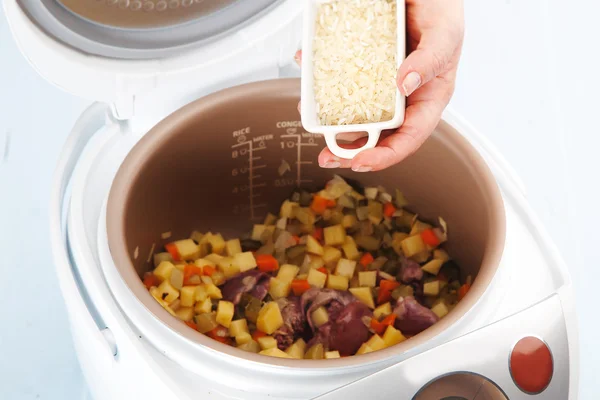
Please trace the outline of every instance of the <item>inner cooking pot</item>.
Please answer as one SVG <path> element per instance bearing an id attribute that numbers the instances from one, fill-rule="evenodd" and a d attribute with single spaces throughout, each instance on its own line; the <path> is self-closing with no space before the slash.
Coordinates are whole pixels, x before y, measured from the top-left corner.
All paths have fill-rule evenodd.
<path id="1" fill-rule="evenodd" d="M 321 169 L 316 159 L 324 144 L 323 137 L 303 132 L 297 109 L 300 92 L 299 79 L 260 82 L 228 89 L 193 102 L 172 114 L 152 129 L 133 149 L 119 170 L 110 192 L 107 210 L 107 227 L 109 248 L 117 269 L 132 294 L 165 325 L 189 340 L 231 355 L 267 364 L 320 367 L 330 365 L 350 365 L 372 360 L 381 360 L 400 353 L 441 333 L 471 309 L 485 292 L 499 265 L 505 239 L 505 218 L 502 198 L 494 178 L 482 158 L 464 138 L 446 123 L 441 122 L 436 131 L 420 150 L 403 162 L 384 171 L 368 173 L 355 173 L 349 170 Z M 236 238 L 250 231 L 253 224 L 262 221 L 268 212 L 277 213 L 281 203 L 298 186 L 314 190 L 323 186 L 335 173 L 368 186 L 382 185 L 389 190 L 400 188 L 411 203 L 411 211 L 434 223 L 441 215 L 449 225 L 448 251 L 463 269 L 463 274 L 475 276 L 471 291 L 448 315 L 432 327 L 400 344 L 374 353 L 335 360 L 284 360 L 252 354 L 224 345 L 190 329 L 162 308 L 147 291 L 140 278 L 153 267 L 150 255 L 170 241 L 188 237 L 193 230 L 219 232 L 227 238 Z"/>

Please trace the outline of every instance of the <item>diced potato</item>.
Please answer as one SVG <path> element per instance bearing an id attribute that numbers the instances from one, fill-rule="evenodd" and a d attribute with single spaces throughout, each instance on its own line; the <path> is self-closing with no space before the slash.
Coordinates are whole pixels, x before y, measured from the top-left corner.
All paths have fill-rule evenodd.
<path id="1" fill-rule="evenodd" d="M 364 249 L 368 251 L 374 251 L 378 250 L 381 246 L 381 244 L 380 240 L 375 237 L 366 235 L 357 235 L 355 238 L 356 244 L 358 247 Z"/>
<path id="2" fill-rule="evenodd" d="M 366 342 L 364 342 L 356 353 L 356 355 L 360 355 L 369 353 L 374 351 L 373 350 L 370 346 L 368 346 Z"/>
<path id="3" fill-rule="evenodd" d="M 265 350 L 273 348 L 277 348 L 277 341 L 274 337 L 270 336 L 265 336 L 258 338 L 258 342 L 262 350 Z"/>
<path id="4" fill-rule="evenodd" d="M 424 295 L 431 296 L 435 296 L 439 295 L 440 287 L 440 283 L 439 279 L 434 281 L 424 283 L 423 287 L 423 291 Z"/>
<path id="5" fill-rule="evenodd" d="M 335 265 L 339 260 L 342 256 L 342 254 L 340 250 L 336 248 L 327 246 L 325 247 L 324 248 L 324 252 L 322 256 L 322 258 L 326 265 L 331 266 Z"/>
<path id="6" fill-rule="evenodd" d="M 372 294 L 371 288 L 367 287 L 360 287 L 356 288 L 350 288 L 349 291 L 358 299 L 370 308 L 374 308 L 375 306 Z"/>
<path id="7" fill-rule="evenodd" d="M 416 236 L 411 236 L 403 240 L 401 244 L 403 254 L 407 257 L 412 257 L 427 250 L 426 249 L 425 245 L 420 235 L 414 235 Z"/>
<path id="8" fill-rule="evenodd" d="M 204 255 L 204 259 L 213 264 L 211 265 L 214 266 L 215 266 L 225 258 L 223 256 L 213 253 L 205 256 Z"/>
<path id="9" fill-rule="evenodd" d="M 160 281 L 169 280 L 172 272 L 175 267 L 173 263 L 168 261 L 162 261 L 153 271 L 154 275 L 158 277 Z"/>
<path id="10" fill-rule="evenodd" d="M 276 347 L 265 350 L 261 350 L 259 354 L 273 357 L 284 358 L 290 358 L 290 356 L 286 353 Z"/>
<path id="11" fill-rule="evenodd" d="M 306 251 L 309 253 L 321 256 L 323 255 L 324 251 L 323 247 L 320 244 L 313 236 L 307 234 L 306 239 L 307 239 L 306 244 Z"/>
<path id="12" fill-rule="evenodd" d="M 333 225 L 335 226 L 325 227 L 324 230 L 324 238 L 326 246 L 339 246 L 344 244 L 346 237 L 346 232 L 342 225 Z"/>
<path id="13" fill-rule="evenodd" d="M 351 236 L 347 236 L 346 239 L 345 243 L 342 245 L 342 249 L 346 258 L 350 260 L 356 261 L 360 258 L 360 254 L 358 250 L 357 246 L 354 240 Z"/>
<path id="14" fill-rule="evenodd" d="M 233 260 L 233 264 L 238 268 L 240 272 L 245 272 L 252 269 L 258 267 L 254 256 L 252 252 L 245 252 L 234 255 Z"/>
<path id="15" fill-rule="evenodd" d="M 315 222 L 315 216 L 311 209 L 302 207 L 297 207 L 294 213 L 294 217 L 304 225 L 307 226 L 313 226 Z"/>
<path id="16" fill-rule="evenodd" d="M 158 294 L 163 301 L 169 304 L 178 299 L 179 295 L 179 291 L 171 285 L 170 280 L 164 280 L 158 287 Z"/>
<path id="17" fill-rule="evenodd" d="M 201 242 L 204 235 L 204 234 L 198 231 L 194 231 L 190 234 L 190 238 L 196 242 L 199 243 Z"/>
<path id="18" fill-rule="evenodd" d="M 329 351 L 325 353 L 325 359 L 335 359 L 340 358 L 340 354 L 339 351 Z"/>
<path id="19" fill-rule="evenodd" d="M 348 215 L 344 215 L 341 222 L 342 226 L 346 229 L 352 229 L 357 225 L 358 221 L 356 217 L 356 216 L 350 214 Z"/>
<path id="20" fill-rule="evenodd" d="M 433 259 L 423 266 L 422 269 L 424 271 L 437 276 L 444 262 L 443 260 L 437 259 Z"/>
<path id="21" fill-rule="evenodd" d="M 278 272 L 277 277 L 280 281 L 284 282 L 288 282 L 291 283 L 291 281 L 295 279 L 295 278 L 299 272 L 299 267 L 289 264 L 285 264 L 280 267 L 280 268 Z"/>
<path id="22" fill-rule="evenodd" d="M 403 255 L 402 246 L 401 244 L 403 240 L 410 236 L 409 235 L 405 233 L 401 232 L 394 232 L 392 236 L 392 241 L 391 246 L 398 255 Z"/>
<path id="23" fill-rule="evenodd" d="M 241 244 L 239 239 L 233 239 L 226 242 L 226 254 L 229 256 L 233 256 L 237 254 L 242 252 Z"/>
<path id="24" fill-rule="evenodd" d="M 197 328 L 200 333 L 206 333 L 214 329 L 220 324 L 216 321 L 216 317 L 215 313 L 207 313 L 205 314 L 200 314 L 195 316 L 194 318 Z"/>
<path id="25" fill-rule="evenodd" d="M 401 332 L 390 325 L 390 326 L 387 327 L 385 332 L 383 336 L 383 340 L 385 344 L 385 347 L 389 347 L 400 343 L 406 340 L 406 338 Z"/>
<path id="26" fill-rule="evenodd" d="M 313 324 L 317 327 L 319 327 L 328 322 L 329 318 L 328 313 L 325 307 L 321 306 L 314 311 L 312 312 L 311 317 Z"/>
<path id="27" fill-rule="evenodd" d="M 383 304 L 374 309 L 373 314 L 374 318 L 380 320 L 386 317 L 392 313 L 391 303 L 387 302 Z"/>
<path id="28" fill-rule="evenodd" d="M 364 190 L 365 197 L 368 199 L 373 200 L 377 198 L 378 193 L 378 189 L 375 187 L 366 187 Z"/>
<path id="29" fill-rule="evenodd" d="M 299 205 L 298 203 L 292 202 L 288 200 L 285 200 L 280 209 L 280 216 L 283 218 L 293 218 L 293 217 L 295 213 L 295 209 L 300 206 Z"/>
<path id="30" fill-rule="evenodd" d="M 368 219 L 375 225 L 376 225 L 380 224 L 383 219 L 383 205 L 379 202 L 373 200 L 369 200 L 368 205 Z"/>
<path id="31" fill-rule="evenodd" d="M 278 278 L 271 278 L 269 288 L 269 293 L 274 300 L 287 297 L 289 295 L 291 288 L 291 281 L 283 281 Z"/>
<path id="32" fill-rule="evenodd" d="M 211 247 L 212 252 L 218 254 L 223 254 L 225 250 L 226 244 L 226 243 L 224 239 L 221 234 L 217 234 L 215 235 L 211 235 L 209 239 L 209 243 Z"/>
<path id="33" fill-rule="evenodd" d="M 364 287 L 376 287 L 377 271 L 361 271 L 358 273 L 359 285 L 359 286 Z"/>
<path id="34" fill-rule="evenodd" d="M 201 276 L 200 278 L 202 283 L 206 285 L 214 284 L 214 283 L 211 277 L 207 276 Z"/>
<path id="35" fill-rule="evenodd" d="M 228 257 L 224 257 L 219 260 L 217 264 L 219 268 L 219 270 L 223 273 L 226 278 L 230 278 L 236 276 L 241 272 L 239 266 L 234 262 L 234 258 Z"/>
<path id="36" fill-rule="evenodd" d="M 185 286 L 181 288 L 180 295 L 181 306 L 186 307 L 192 307 L 196 301 L 195 297 L 197 288 L 197 286 Z"/>
<path id="37" fill-rule="evenodd" d="M 231 337 L 236 337 L 242 333 L 248 333 L 249 331 L 246 319 L 240 319 L 230 322 L 229 331 Z"/>
<path id="38" fill-rule="evenodd" d="M 433 251 L 433 258 L 445 262 L 450 260 L 450 256 L 449 255 L 445 250 L 441 249 L 438 248 Z"/>
<path id="39" fill-rule="evenodd" d="M 254 225 L 251 237 L 253 241 L 254 240 L 264 243 L 270 238 L 271 238 L 274 231 L 275 226 L 270 226 L 259 224 L 256 225 Z"/>
<path id="40" fill-rule="evenodd" d="M 327 288 L 332 289 L 334 289 L 344 291 L 348 289 L 349 284 L 349 280 L 348 278 L 344 276 L 334 275 L 328 275 L 327 284 Z"/>
<path id="41" fill-rule="evenodd" d="M 299 359 L 303 359 L 306 349 L 306 344 L 304 340 L 303 339 L 299 339 L 284 351 L 292 358 Z"/>
<path id="42" fill-rule="evenodd" d="M 218 304 L 216 318 L 217 322 L 223 326 L 229 328 L 233 318 L 234 312 L 234 307 L 233 303 L 226 301 L 221 300 Z"/>
<path id="43" fill-rule="evenodd" d="M 335 270 L 335 274 L 339 276 L 343 276 L 348 278 L 349 280 L 353 277 L 357 263 L 354 261 L 343 258 L 339 260 Z"/>
<path id="44" fill-rule="evenodd" d="M 174 268 L 171 272 L 170 280 L 173 287 L 174 287 L 180 291 L 183 286 L 184 276 L 183 271 L 177 268 Z"/>
<path id="45" fill-rule="evenodd" d="M 276 216 L 270 213 L 268 213 L 264 221 L 264 225 L 275 225 L 277 218 Z"/>
<path id="46" fill-rule="evenodd" d="M 214 284 L 218 286 L 222 285 L 226 280 L 225 274 L 221 271 L 215 271 L 211 276 L 211 278 Z"/>
<path id="47" fill-rule="evenodd" d="M 249 332 L 243 332 L 235 336 L 236 343 L 239 345 L 242 345 L 247 343 L 253 341 L 253 339 Z"/>
<path id="48" fill-rule="evenodd" d="M 194 307 L 194 311 L 197 315 L 198 314 L 210 313 L 212 309 L 212 302 L 210 298 L 206 298 L 205 300 L 197 302 L 196 303 Z"/>
<path id="49" fill-rule="evenodd" d="M 194 265 L 198 266 L 198 267 L 202 268 L 205 266 L 207 266 L 216 267 L 216 263 L 209 260 L 205 258 L 199 258 L 194 261 Z"/>
<path id="50" fill-rule="evenodd" d="M 239 349 L 249 352 L 254 353 L 259 353 L 260 349 L 259 345 L 256 341 L 252 340 L 251 340 L 247 342 L 239 345 L 238 348 Z"/>
<path id="51" fill-rule="evenodd" d="M 176 316 L 180 319 L 184 321 L 190 321 L 193 319 L 194 313 L 194 309 L 191 307 L 179 307 L 175 312 Z"/>
<path id="52" fill-rule="evenodd" d="M 313 360 L 319 359 L 323 359 L 324 357 L 324 349 L 323 344 L 315 344 L 307 351 L 304 357 L 306 359 L 315 359 Z"/>
<path id="53" fill-rule="evenodd" d="M 308 259 L 309 259 L 308 268 L 311 269 L 317 269 L 323 267 L 325 264 L 322 258 L 318 256 L 312 255 L 307 255 Z"/>
<path id="54" fill-rule="evenodd" d="M 307 280 L 310 285 L 314 287 L 320 288 L 324 288 L 327 278 L 327 274 L 324 273 L 315 269 L 310 269 L 308 275 Z"/>
<path id="55" fill-rule="evenodd" d="M 278 304 L 275 302 L 269 302 L 264 305 L 259 312 L 257 319 L 257 327 L 260 331 L 264 332 L 269 335 L 273 333 L 283 325 L 283 320 Z"/>
<path id="56" fill-rule="evenodd" d="M 172 262 L 173 260 L 171 255 L 167 252 L 163 252 L 161 253 L 157 253 L 153 255 L 153 261 L 156 268 L 161 262 L 165 261 Z"/>
<path id="57" fill-rule="evenodd" d="M 205 286 L 206 292 L 208 296 L 212 299 L 222 299 L 222 295 L 221 291 L 216 285 L 212 284 Z"/>
<path id="58" fill-rule="evenodd" d="M 200 250 L 198 245 L 191 239 L 186 239 L 173 242 L 177 249 L 182 260 L 190 260 L 195 259 L 199 257 Z"/>
<path id="59" fill-rule="evenodd" d="M 366 342 L 367 346 L 371 348 L 373 352 L 374 351 L 377 351 L 382 349 L 386 347 L 386 345 L 384 341 L 379 335 L 375 334 Z"/>
<path id="60" fill-rule="evenodd" d="M 448 314 L 449 310 L 446 304 L 442 301 L 440 302 L 439 302 L 431 308 L 431 311 L 435 313 L 439 318 L 442 318 Z"/>
<path id="61" fill-rule="evenodd" d="M 427 229 L 431 229 L 432 227 L 431 225 L 423 222 L 419 220 L 416 220 L 412 227 L 410 232 L 409 235 L 411 236 L 416 235 Z"/>

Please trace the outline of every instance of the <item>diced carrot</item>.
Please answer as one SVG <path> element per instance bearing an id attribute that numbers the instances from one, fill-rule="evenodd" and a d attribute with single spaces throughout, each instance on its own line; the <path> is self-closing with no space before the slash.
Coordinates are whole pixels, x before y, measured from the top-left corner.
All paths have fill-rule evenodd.
<path id="1" fill-rule="evenodd" d="M 170 243 L 165 245 L 165 248 L 169 253 L 175 262 L 176 261 L 181 261 L 181 257 L 179 252 L 175 244 L 174 243 Z"/>
<path id="2" fill-rule="evenodd" d="M 367 252 L 363 254 L 364 255 L 360 258 L 359 263 L 365 268 L 374 261 L 374 258 L 371 253 Z"/>
<path id="3" fill-rule="evenodd" d="M 271 255 L 267 254 L 256 254 L 255 257 L 257 264 L 259 270 L 263 272 L 270 272 L 275 271 L 279 269 L 279 264 L 276 258 Z"/>
<path id="4" fill-rule="evenodd" d="M 396 281 L 388 280 L 381 280 L 380 284 L 380 288 L 381 290 L 392 291 L 401 285 L 400 284 L 400 283 Z"/>
<path id="5" fill-rule="evenodd" d="M 209 265 L 205 265 L 202 269 L 202 274 L 206 276 L 211 276 L 216 272 L 216 268 Z"/>
<path id="6" fill-rule="evenodd" d="M 433 230 L 434 229 L 427 229 L 423 231 L 422 231 L 420 235 L 423 240 L 424 243 L 430 246 L 434 247 L 439 245 L 440 244 L 440 240 L 439 239 Z"/>
<path id="7" fill-rule="evenodd" d="M 299 296 L 306 292 L 311 287 L 307 280 L 293 280 L 291 286 L 292 290 L 296 296 Z"/>
<path id="8" fill-rule="evenodd" d="M 201 276 L 203 272 L 202 268 L 192 264 L 187 264 L 184 268 L 184 285 L 187 285 L 194 284 L 194 281 L 189 280 L 194 276 Z M 198 283 L 195 284 L 199 284 L 199 281 Z"/>
<path id="9" fill-rule="evenodd" d="M 252 335 L 253 340 L 258 341 L 258 339 L 262 337 L 267 336 L 267 334 L 259 330 L 257 330 L 253 332 Z"/>
<path id="10" fill-rule="evenodd" d="M 377 299 L 377 304 L 380 305 L 390 301 L 392 299 L 391 292 L 392 291 L 382 290 L 380 288 Z"/>
<path id="11" fill-rule="evenodd" d="M 197 326 L 194 322 L 190 321 L 186 321 L 185 324 L 191 328 L 195 330 L 197 330 Z"/>
<path id="12" fill-rule="evenodd" d="M 385 203 L 383 207 L 383 213 L 386 217 L 390 218 L 393 216 L 397 209 L 396 208 L 391 202 L 387 202 L 389 203 Z"/>
<path id="13" fill-rule="evenodd" d="M 391 300 L 391 294 L 393 290 L 400 286 L 400 283 L 396 281 L 386 280 L 381 280 L 380 284 L 380 288 L 378 296 L 378 304 L 380 305 Z"/>
<path id="14" fill-rule="evenodd" d="M 317 269 L 319 271 L 325 274 L 328 274 L 329 273 L 327 269 L 325 267 L 321 267 Z"/>
<path id="15" fill-rule="evenodd" d="M 321 241 L 323 240 L 323 228 L 319 227 L 318 227 L 313 231 L 312 235 L 316 240 Z"/>
<path id="16" fill-rule="evenodd" d="M 338 205 L 337 204 L 335 200 L 332 200 L 328 199 L 326 204 L 327 206 L 327 208 L 334 208 Z"/>
<path id="17" fill-rule="evenodd" d="M 318 195 L 314 195 L 310 208 L 315 214 L 322 215 L 325 211 L 327 208 L 328 199 Z"/>
<path id="18" fill-rule="evenodd" d="M 213 339 L 225 344 L 229 344 L 230 340 L 229 339 L 229 330 L 226 328 L 222 326 L 218 326 L 218 327 L 208 332 L 207 335 Z"/>
<path id="19" fill-rule="evenodd" d="M 388 326 L 390 326 L 394 324 L 396 318 L 396 314 L 392 313 L 383 319 L 381 322 L 383 324 L 387 327 Z"/>
<path id="20" fill-rule="evenodd" d="M 154 286 L 159 286 L 160 282 L 157 276 L 150 272 L 144 275 L 144 277 L 143 282 L 147 289 L 149 289 Z"/>
<path id="21" fill-rule="evenodd" d="M 467 283 L 465 283 L 459 288 L 458 293 L 458 299 L 461 300 L 464 298 L 470 289 L 471 285 L 470 285 Z"/>
<path id="22" fill-rule="evenodd" d="M 386 327 L 379 321 L 375 318 L 372 318 L 371 321 L 370 326 L 372 330 L 376 333 L 380 335 L 384 333 Z"/>

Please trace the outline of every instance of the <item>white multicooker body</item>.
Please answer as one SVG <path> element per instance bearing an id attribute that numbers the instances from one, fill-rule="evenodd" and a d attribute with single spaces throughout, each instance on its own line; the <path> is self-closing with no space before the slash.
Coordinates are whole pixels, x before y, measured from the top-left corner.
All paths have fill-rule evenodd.
<path id="1" fill-rule="evenodd" d="M 244 10 L 252 16 L 241 27 L 218 32 L 218 36 L 195 47 L 191 44 L 161 51 L 125 51 L 99 32 L 94 33 L 104 40 L 103 46 L 77 32 L 81 27 L 69 24 L 74 15 L 49 12 L 58 6 L 54 0 L 5 0 L 4 6 L 15 37 L 23 53 L 44 77 L 74 94 L 98 101 L 82 114 L 66 142 L 56 172 L 51 201 L 51 235 L 57 273 L 69 315 L 75 347 L 93 399 L 306 399 L 410 399 L 431 381 L 457 371 L 471 371 L 493 380 L 510 399 L 530 398 L 514 385 L 507 365 L 511 349 L 520 338 L 533 335 L 544 339 L 553 352 L 554 372 L 550 385 L 537 399 L 578 399 L 578 343 L 571 281 L 562 260 L 527 203 L 523 191 L 499 154 L 479 134 L 449 110 L 443 118 L 470 141 L 485 158 L 499 183 L 505 203 L 507 227 L 506 246 L 498 274 L 479 304 L 450 330 L 397 359 L 353 369 L 341 369 L 328 376 L 311 375 L 311 371 L 275 370 L 240 360 L 234 363 L 219 352 L 208 352 L 205 360 L 190 360 L 183 345 L 172 346 L 168 332 L 158 332 L 150 338 L 143 335 L 145 318 L 123 312 L 135 305 L 117 304 L 111 293 L 112 278 L 104 224 L 105 202 L 114 174 L 132 146 L 160 119 L 194 98 L 241 83 L 279 77 L 300 44 L 302 3 L 296 0 L 264 1 L 262 10 Z"/>

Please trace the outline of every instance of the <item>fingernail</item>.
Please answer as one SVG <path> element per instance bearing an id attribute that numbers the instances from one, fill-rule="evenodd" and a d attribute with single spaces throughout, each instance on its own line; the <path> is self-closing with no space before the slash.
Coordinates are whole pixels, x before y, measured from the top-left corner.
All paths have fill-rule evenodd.
<path id="1" fill-rule="evenodd" d="M 298 52 L 294 55 L 294 58 L 296 62 L 296 63 L 300 63 L 301 60 L 300 55 Z"/>
<path id="2" fill-rule="evenodd" d="M 372 167 L 368 166 L 356 166 L 351 169 L 355 172 L 368 172 L 372 171 Z"/>
<path id="3" fill-rule="evenodd" d="M 404 79 L 402 83 L 402 87 L 404 92 L 405 92 L 406 97 L 413 93 L 416 89 L 418 89 L 421 83 L 421 77 L 419 73 L 415 71 L 413 71 L 408 74 Z"/>
<path id="4" fill-rule="evenodd" d="M 337 168 L 338 168 L 342 165 L 338 162 L 334 161 L 330 161 L 328 162 L 327 162 L 320 167 L 325 168 L 332 168 L 330 169 Z"/>

